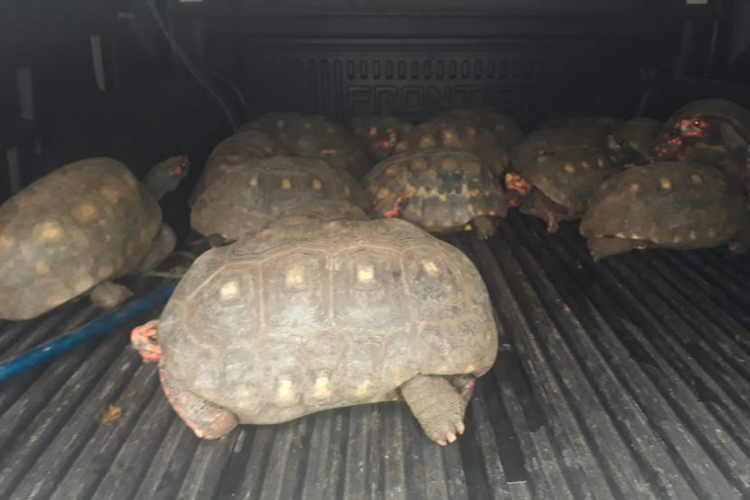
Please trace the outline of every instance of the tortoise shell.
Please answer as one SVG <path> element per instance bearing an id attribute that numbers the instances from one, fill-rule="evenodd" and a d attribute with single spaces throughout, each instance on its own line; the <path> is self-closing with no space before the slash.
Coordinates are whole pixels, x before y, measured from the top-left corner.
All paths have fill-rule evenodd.
<path id="1" fill-rule="evenodd" d="M 185 275 L 165 309 L 159 325 L 159 343 L 164 351 L 160 366 L 170 380 L 206 400 L 234 412 L 240 423 L 269 424 L 282 422 L 327 409 L 396 399 L 400 385 L 418 375 L 483 374 L 491 368 L 497 353 L 497 332 L 487 291 L 477 270 L 462 252 L 402 220 L 329 222 L 301 236 L 287 227 L 276 227 L 226 247 L 213 249 L 200 256 Z"/>
<path id="2" fill-rule="evenodd" d="M 481 158 L 483 162 L 499 175 L 508 166 L 508 157 L 506 149 L 499 144 L 492 133 L 482 126 L 458 120 L 442 118 L 438 118 L 422 123 L 395 146 L 394 152 L 399 153 L 439 148 L 463 150 L 473 153 Z"/>
<path id="3" fill-rule="evenodd" d="M 514 170 L 561 209 L 560 219 L 574 219 L 583 215 L 591 195 L 596 187 L 607 178 L 619 171 L 619 167 L 616 162 L 617 158 L 604 147 L 605 136 L 602 131 L 588 128 L 546 128 L 534 131 L 510 151 L 511 162 Z"/>
<path id="4" fill-rule="evenodd" d="M 364 208 L 368 207 L 368 197 L 354 179 L 344 172 L 336 171 L 324 161 L 310 158 L 277 156 L 270 158 L 247 161 L 241 169 L 232 169 L 210 185 L 196 202 L 191 214 L 191 226 L 203 235 L 219 234 L 231 240 L 256 233 L 275 219 L 311 204 L 325 200 L 346 200 Z"/>
<path id="5" fill-rule="evenodd" d="M 319 223 L 340 220 L 369 220 L 364 211 L 359 207 L 345 200 L 324 200 L 292 211 L 286 215 L 270 223 L 266 228 L 279 227 L 283 226 L 286 227 L 297 226 L 297 230 L 304 229 Z"/>
<path id="6" fill-rule="evenodd" d="M 270 113 L 262 116 L 257 120 L 243 127 L 267 132 L 286 148 L 292 155 L 320 159 L 325 161 L 334 168 L 348 173 L 360 180 L 367 172 L 371 165 L 358 143 L 356 138 L 343 126 L 335 123 L 322 116 L 314 115 L 304 115 L 297 113 Z"/>
<path id="7" fill-rule="evenodd" d="M 589 238 L 599 237 L 625 239 L 640 242 L 645 246 L 684 249 L 719 246 L 741 233 L 746 226 L 748 209 L 740 191 L 721 171 L 713 167 L 690 162 L 662 162 L 649 165 L 630 168 L 608 179 L 597 189 L 580 227 L 580 233 Z"/>
<path id="8" fill-rule="evenodd" d="M 618 163 L 625 167 L 644 164 L 648 162 L 653 150 L 655 140 L 663 125 L 661 122 L 650 118 L 638 117 L 627 121 L 613 131 L 609 138 L 608 148 L 615 153 Z"/>
<path id="9" fill-rule="evenodd" d="M 380 217 L 391 217 L 395 206 L 400 207 L 399 216 L 434 233 L 443 233 L 471 229 L 467 226 L 475 217 L 488 216 L 505 216 L 507 208 L 503 191 L 497 187 L 493 173 L 478 156 L 464 151 L 435 149 L 395 155 L 378 163 L 366 179 L 367 189 L 373 198 L 374 214 Z"/>
<path id="10" fill-rule="evenodd" d="M 491 132 L 494 136 L 496 142 L 501 146 L 508 148 L 520 142 L 523 138 L 523 133 L 516 119 L 511 115 L 507 113 L 503 113 L 484 108 L 455 108 L 441 113 L 436 117 L 442 119 L 454 122 L 456 121 L 483 127 Z"/>
<path id="11" fill-rule="evenodd" d="M 289 155 L 288 151 L 267 133 L 256 130 L 246 130 L 237 133 L 220 142 L 214 149 L 208 159 L 189 201 L 190 207 L 194 206 L 195 202 L 205 191 L 207 186 L 229 170 L 243 164 L 248 160 L 263 158 L 279 155 Z"/>
<path id="12" fill-rule="evenodd" d="M 40 315 L 88 291 L 101 282 L 126 274 L 142 261 L 150 249 L 161 224 L 161 210 L 156 200 L 122 163 L 110 158 L 91 158 L 68 164 L 35 181 L 0 206 L 0 317 L 15 320 L 29 319 Z"/>
<path id="13" fill-rule="evenodd" d="M 352 130 L 356 136 L 364 146 L 374 160 L 380 160 L 390 156 L 393 152 L 395 145 L 415 128 L 411 123 L 396 117 L 382 116 L 357 117 L 353 119 L 351 123 Z"/>

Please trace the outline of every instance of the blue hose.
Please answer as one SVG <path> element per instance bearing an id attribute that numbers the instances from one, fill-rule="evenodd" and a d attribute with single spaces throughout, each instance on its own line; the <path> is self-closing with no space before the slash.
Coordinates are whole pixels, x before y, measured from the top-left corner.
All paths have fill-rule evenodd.
<path id="1" fill-rule="evenodd" d="M 8 380 L 27 370 L 54 359 L 80 344 L 108 333 L 140 314 L 154 309 L 167 301 L 172 294 L 177 284 L 160 289 L 129 304 L 124 308 L 61 336 L 44 343 L 14 358 L 0 363 L 0 383 Z"/>

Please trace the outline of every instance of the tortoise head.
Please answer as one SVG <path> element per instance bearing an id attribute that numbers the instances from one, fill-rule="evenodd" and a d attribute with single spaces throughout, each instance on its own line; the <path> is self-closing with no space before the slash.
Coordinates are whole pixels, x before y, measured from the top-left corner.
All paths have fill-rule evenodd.
<path id="1" fill-rule="evenodd" d="M 519 174 L 511 172 L 506 172 L 504 176 L 504 186 L 507 193 L 507 202 L 510 207 L 519 207 L 522 203 L 522 199 L 531 193 L 533 186 L 530 182 L 519 175 Z"/>
<path id="2" fill-rule="evenodd" d="M 174 190 L 187 175 L 190 167 L 190 162 L 187 156 L 182 155 L 169 158 L 153 166 L 146 176 L 144 181 L 147 187 L 158 200 L 166 193 Z"/>
<path id="3" fill-rule="evenodd" d="M 396 145 L 399 139 L 397 131 L 391 127 L 379 130 L 374 127 L 370 130 L 376 132 L 370 145 L 371 152 L 376 159 L 383 159 L 390 156 L 393 152 Z"/>
<path id="4" fill-rule="evenodd" d="M 407 209 L 411 196 L 408 192 L 406 192 L 399 195 L 394 204 L 392 208 L 384 213 L 385 218 L 399 218 L 403 216 Z"/>
<path id="5" fill-rule="evenodd" d="M 675 128 L 678 129 L 681 136 L 687 138 L 704 139 L 708 137 L 715 127 L 715 125 L 709 120 L 704 117 L 698 116 L 687 118 L 678 121 L 675 125 Z"/>

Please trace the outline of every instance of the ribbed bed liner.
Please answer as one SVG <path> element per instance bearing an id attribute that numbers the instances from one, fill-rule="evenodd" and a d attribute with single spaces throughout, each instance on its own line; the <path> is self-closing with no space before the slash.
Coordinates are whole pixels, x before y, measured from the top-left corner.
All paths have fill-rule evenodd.
<path id="1" fill-rule="evenodd" d="M 46 367 L 14 379 L 0 388 L 0 498 L 272 498 L 349 499 L 372 498 L 436 499 L 549 498 L 750 498 L 750 257 L 725 258 L 720 251 L 633 253 L 593 265 L 573 225 L 564 224 L 559 235 L 547 235 L 541 222 L 512 215 L 488 244 L 466 235 L 449 239 L 471 255 L 487 282 L 502 328 L 501 350 L 495 369 L 481 379 L 467 415 L 467 432 L 457 443 L 442 449 L 426 440 L 404 404 L 389 403 L 325 412 L 279 426 L 243 426 L 221 441 L 199 441 L 177 418 L 162 395 L 153 365 L 144 365 L 127 345 L 129 327 L 69 353 Z M 32 323 L 1 325 L 0 348 L 3 360 L 97 315 L 84 299 Z M 121 407 L 121 416 L 110 424 L 99 422 L 108 404 Z"/>

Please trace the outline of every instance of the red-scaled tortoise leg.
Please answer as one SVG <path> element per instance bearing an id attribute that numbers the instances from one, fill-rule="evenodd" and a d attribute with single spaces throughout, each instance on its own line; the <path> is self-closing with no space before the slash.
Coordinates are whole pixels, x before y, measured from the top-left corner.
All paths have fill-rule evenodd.
<path id="1" fill-rule="evenodd" d="M 158 320 L 153 320 L 135 328 L 131 332 L 131 346 L 138 351 L 142 358 L 144 363 L 159 362 L 162 356 L 162 351 L 158 344 Z"/>
<path id="2" fill-rule="evenodd" d="M 180 418 L 191 428 L 198 438 L 209 439 L 219 439 L 234 429 L 238 423 L 236 416 L 232 413 L 199 397 L 171 381 L 162 368 L 159 372 L 163 390 L 170 403 Z"/>

